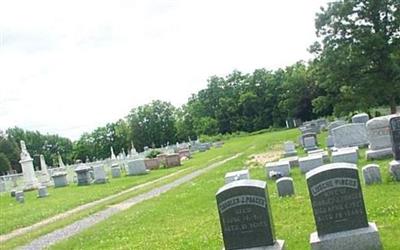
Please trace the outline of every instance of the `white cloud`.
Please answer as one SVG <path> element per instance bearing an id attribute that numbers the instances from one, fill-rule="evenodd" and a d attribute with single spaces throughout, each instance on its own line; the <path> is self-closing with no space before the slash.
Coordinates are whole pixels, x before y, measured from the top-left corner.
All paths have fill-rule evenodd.
<path id="1" fill-rule="evenodd" d="M 306 49 L 315 39 L 314 22 L 315 13 L 326 1 L 321 0 L 287 1 L 265 1 L 261 0 L 243 1 L 224 0 L 220 1 L 177 1 L 153 0 L 127 1 L 33 1 L 1 1 L 0 6 L 0 129 L 16 126 L 43 132 L 56 133 L 75 139 L 82 133 L 123 117 L 134 107 L 158 99 L 169 101 L 176 105 L 184 104 L 191 94 L 206 86 L 206 79 L 212 75 L 226 75 L 234 69 L 250 72 L 257 68 L 276 69 L 310 57 Z"/>

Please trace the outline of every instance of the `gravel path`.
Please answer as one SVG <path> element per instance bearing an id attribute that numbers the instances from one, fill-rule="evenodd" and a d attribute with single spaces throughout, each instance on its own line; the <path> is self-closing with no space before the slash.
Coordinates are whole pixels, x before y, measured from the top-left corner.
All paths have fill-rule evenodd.
<path id="1" fill-rule="evenodd" d="M 139 195 L 103 210 L 73 223 L 67 226 L 40 237 L 28 244 L 19 249 L 42 249 L 73 236 L 94 225 L 102 221 L 119 212 L 127 209 L 141 202 L 155 197 L 195 178 L 223 164 L 240 156 L 242 154 L 237 154 L 233 156 L 202 169 L 195 171 L 180 178 L 172 182 L 151 190 L 143 194 Z"/>
<path id="2" fill-rule="evenodd" d="M 76 213 L 90 208 L 102 203 L 138 189 L 145 187 L 165 179 L 169 178 L 189 169 L 183 169 L 173 173 L 139 185 L 133 187 L 113 195 L 108 196 L 99 200 L 88 203 L 82 205 L 62 213 L 41 221 L 33 225 L 17 229 L 7 234 L 0 235 L 0 243 L 4 242 L 10 239 L 30 232 L 34 230 L 57 221 L 68 217 Z"/>

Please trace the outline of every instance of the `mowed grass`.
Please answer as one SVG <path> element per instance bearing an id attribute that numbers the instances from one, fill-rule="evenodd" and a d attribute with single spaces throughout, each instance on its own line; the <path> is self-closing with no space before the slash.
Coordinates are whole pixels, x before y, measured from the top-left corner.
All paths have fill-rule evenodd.
<path id="1" fill-rule="evenodd" d="M 275 144 L 288 139 L 295 140 L 298 134 L 292 130 L 233 139 L 226 144 L 242 148 L 243 155 L 204 175 L 171 191 L 153 199 L 137 205 L 75 236 L 51 247 L 55 249 L 197 249 L 219 249 L 223 246 L 215 197 L 217 190 L 224 185 L 224 176 L 226 172 L 243 169 L 250 154 L 262 152 L 270 149 Z M 267 180 L 268 192 L 272 208 L 272 214 L 277 238 L 286 240 L 287 249 L 309 249 L 309 234 L 315 230 L 315 226 L 305 178 L 296 167 L 291 173 L 294 180 L 296 195 L 292 197 L 281 198 L 277 196 L 275 181 Z M 368 186 L 362 185 L 369 221 L 376 222 L 385 249 L 400 249 L 400 244 L 398 240 L 400 236 L 400 183 L 392 181 L 388 173 L 388 160 L 374 161 L 380 164 L 383 180 L 383 184 Z M 254 166 L 249 170 L 253 179 L 266 180 L 265 173 L 262 166 Z M 360 160 L 359 169 L 366 164 L 366 160 Z M 326 134 L 322 134 L 319 138 L 321 143 L 326 138 Z M 361 150 L 360 158 L 363 159 L 365 150 Z"/>
<path id="2" fill-rule="evenodd" d="M 67 211 L 81 205 L 104 198 L 130 188 L 168 175 L 183 169 L 186 169 L 185 173 L 207 166 L 212 163 L 219 161 L 232 155 L 237 153 L 243 147 L 228 144 L 227 146 L 219 149 L 213 149 L 204 153 L 196 153 L 191 160 L 183 162 L 183 166 L 174 168 L 155 170 L 146 175 L 136 176 L 124 176 L 120 178 L 112 179 L 109 175 L 109 182 L 105 184 L 95 184 L 87 186 L 78 186 L 72 182 L 68 187 L 56 188 L 49 188 L 49 197 L 37 199 L 37 191 L 25 192 L 25 203 L 21 204 L 16 202 L 14 197 L 10 197 L 9 193 L 2 193 L 0 196 L 0 234 L 5 234 L 19 228 L 31 225 L 53 216 Z M 173 177 L 170 181 L 180 177 L 182 173 Z M 144 192 L 149 188 L 143 188 L 141 192 L 134 192 L 137 194 Z M 130 198 L 125 195 L 125 199 Z"/>

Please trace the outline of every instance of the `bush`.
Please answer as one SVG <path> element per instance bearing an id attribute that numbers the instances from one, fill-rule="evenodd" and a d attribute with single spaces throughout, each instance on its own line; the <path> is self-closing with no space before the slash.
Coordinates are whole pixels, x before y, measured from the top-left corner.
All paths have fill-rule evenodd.
<path id="1" fill-rule="evenodd" d="M 149 159 L 156 158 L 160 153 L 161 155 L 161 151 L 157 150 L 151 150 L 146 156 L 146 158 L 151 158 Z"/>

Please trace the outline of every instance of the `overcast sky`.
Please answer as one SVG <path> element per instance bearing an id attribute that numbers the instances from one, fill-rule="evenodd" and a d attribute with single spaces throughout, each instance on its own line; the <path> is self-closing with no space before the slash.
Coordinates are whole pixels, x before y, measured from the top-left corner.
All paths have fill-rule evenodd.
<path id="1" fill-rule="evenodd" d="M 75 140 L 84 132 L 89 132 L 95 128 L 125 117 L 132 108 L 159 99 L 170 102 L 176 106 L 184 104 L 190 95 L 206 87 L 208 77 L 212 75 L 225 76 L 235 69 L 248 73 L 258 68 L 277 69 L 311 57 L 306 48 L 316 40 L 314 24 L 315 13 L 328 1 L 318 0 L 195 0 L 143 0 L 139 1 L 125 0 L 92 1 L 84 0 L 53 1 L 33 0 L 1 0 L 0 5 L 0 129 L 16 126 L 45 133 L 57 133 Z"/>

